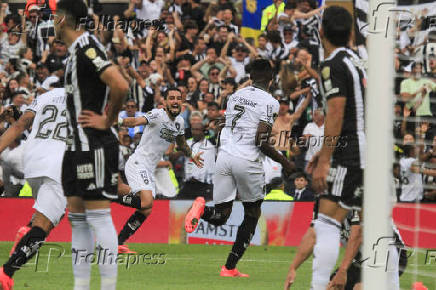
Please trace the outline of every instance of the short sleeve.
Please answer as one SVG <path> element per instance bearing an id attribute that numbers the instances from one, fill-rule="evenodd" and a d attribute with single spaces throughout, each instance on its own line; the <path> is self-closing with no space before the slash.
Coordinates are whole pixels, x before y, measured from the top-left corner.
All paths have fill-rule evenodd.
<path id="1" fill-rule="evenodd" d="M 96 45 L 88 44 L 90 45 L 85 46 L 77 51 L 78 62 L 85 64 L 87 68 L 91 69 L 98 75 L 104 72 L 104 71 L 113 64 L 107 59 L 106 53 L 102 50 Z"/>
<path id="2" fill-rule="evenodd" d="M 400 85 L 400 93 L 412 93 L 410 88 L 408 79 L 406 79 L 402 81 Z"/>
<path id="3" fill-rule="evenodd" d="M 42 108 L 43 104 L 42 104 L 43 102 L 37 98 L 35 98 L 30 105 L 28 105 L 25 111 L 30 111 L 35 113 L 36 114 Z"/>
<path id="4" fill-rule="evenodd" d="M 178 132 L 177 133 L 178 136 L 184 135 L 185 134 L 184 119 L 182 118 L 178 118 L 180 119 L 176 121 L 176 128 Z"/>
<path id="5" fill-rule="evenodd" d="M 303 131 L 303 135 L 312 135 L 312 123 L 308 123 L 305 127 Z"/>
<path id="6" fill-rule="evenodd" d="M 347 84 L 349 83 L 348 79 L 348 75 L 349 75 L 344 63 L 339 63 L 333 64 L 329 63 L 329 64 L 324 65 L 321 71 L 321 75 L 322 83 L 324 89 L 325 97 L 327 100 L 334 97 L 347 97 L 349 94 L 347 88 Z"/>
<path id="7" fill-rule="evenodd" d="M 274 99 L 274 100 L 270 102 L 266 105 L 262 111 L 261 115 L 260 120 L 261 121 L 265 122 L 272 126 L 274 122 L 278 115 L 279 108 L 279 104 L 277 100 Z"/>
<path id="8" fill-rule="evenodd" d="M 154 109 L 146 113 L 143 117 L 147 119 L 148 124 L 152 124 L 156 122 L 160 116 L 161 112 L 159 109 Z"/>

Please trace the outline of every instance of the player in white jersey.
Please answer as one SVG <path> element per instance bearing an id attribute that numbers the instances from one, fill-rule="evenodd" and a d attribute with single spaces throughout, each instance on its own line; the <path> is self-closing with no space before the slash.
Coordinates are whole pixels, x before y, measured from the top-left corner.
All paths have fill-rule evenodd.
<path id="1" fill-rule="evenodd" d="M 129 252 L 128 248 L 123 245 L 124 241 L 136 232 L 151 212 L 154 198 L 156 194 L 154 172 L 158 163 L 171 144 L 177 143 L 179 150 L 183 152 L 187 157 L 191 157 L 196 166 L 203 167 L 202 151 L 192 156 L 192 150 L 187 144 L 184 135 L 184 123 L 183 119 L 180 115 L 182 103 L 182 99 L 181 92 L 176 88 L 168 88 L 165 99 L 166 105 L 166 109 L 154 109 L 148 112 L 144 116 L 123 118 L 120 125 L 130 127 L 134 127 L 146 124 L 140 142 L 134 153 L 129 158 L 125 166 L 125 173 L 132 193 L 121 198 L 120 203 L 137 209 L 133 215 L 129 218 L 119 235 L 119 252 Z"/>
<path id="2" fill-rule="evenodd" d="M 273 77 L 271 65 L 266 59 L 256 59 L 251 63 L 250 76 L 254 85 L 239 90 L 229 97 L 225 117 L 225 125 L 220 134 L 220 146 L 215 167 L 213 199 L 215 203 L 215 207 L 205 207 L 204 197 L 197 198 L 185 219 L 185 230 L 189 233 L 193 232 L 197 226 L 200 218 L 216 226 L 225 224 L 231 213 L 233 202 L 238 195 L 244 206 L 244 219 L 238 230 L 235 242 L 225 265 L 221 269 L 220 276 L 249 277 L 237 270 L 236 265 L 248 246 L 255 231 L 256 226 L 261 213 L 261 204 L 265 195 L 265 182 L 262 161 L 265 155 L 280 163 L 288 174 L 294 171 L 294 166 L 268 143 L 274 121 L 279 109 L 279 103 L 267 92 Z"/>
<path id="3" fill-rule="evenodd" d="M 38 96 L 19 119 L 0 137 L 0 153 L 28 128 L 33 127 L 25 144 L 24 153 L 24 174 L 32 189 L 33 196 L 36 200 L 34 205 L 35 211 L 31 226 L 12 250 L 9 260 L 4 264 L 0 274 L 0 282 L 3 289 L 10 289 L 13 285 L 12 275 L 36 253 L 52 229 L 59 223 L 65 212 L 66 202 L 61 183 L 61 166 L 66 144 L 65 141 L 67 133 L 66 126 L 66 97 L 64 88 L 56 88 L 46 93 Z"/>
<path id="4" fill-rule="evenodd" d="M 400 159 L 401 177 L 402 184 L 401 187 L 401 194 L 399 200 L 403 202 L 413 202 L 420 201 L 423 196 L 423 186 L 421 170 L 416 157 L 415 146 L 411 145 L 405 145 L 403 149 L 405 156 Z"/>

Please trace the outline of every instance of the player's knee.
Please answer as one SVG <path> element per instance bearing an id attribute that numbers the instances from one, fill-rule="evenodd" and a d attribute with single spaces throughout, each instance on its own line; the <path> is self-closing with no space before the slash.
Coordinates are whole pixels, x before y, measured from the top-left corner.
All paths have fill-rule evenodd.
<path id="1" fill-rule="evenodd" d="M 244 219 L 246 218 L 255 219 L 256 221 L 260 218 L 261 212 L 261 205 L 262 201 L 258 201 L 254 202 L 251 202 L 243 203 L 244 207 Z"/>
<path id="2" fill-rule="evenodd" d="M 152 210 L 152 207 L 148 208 L 144 208 L 137 210 L 146 217 L 147 217 L 151 214 Z"/>
<path id="3" fill-rule="evenodd" d="M 44 230 L 47 234 L 52 230 L 54 226 L 52 222 L 43 214 L 37 211 L 36 210 L 34 217 L 32 221 L 32 227 L 38 227 Z"/>
<path id="4" fill-rule="evenodd" d="M 141 210 L 145 210 L 150 209 L 150 211 L 153 206 L 153 197 L 151 193 L 152 192 L 146 191 L 142 191 L 141 193 L 140 191 L 141 206 Z"/>

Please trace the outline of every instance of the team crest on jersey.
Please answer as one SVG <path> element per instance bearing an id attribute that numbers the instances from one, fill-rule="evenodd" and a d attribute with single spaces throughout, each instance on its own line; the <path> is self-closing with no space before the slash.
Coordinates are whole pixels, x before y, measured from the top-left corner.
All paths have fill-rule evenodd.
<path id="1" fill-rule="evenodd" d="M 94 48 L 90 48 L 88 49 L 87 49 L 85 53 L 88 57 L 89 58 L 92 60 L 96 58 L 97 54 Z"/>
<path id="2" fill-rule="evenodd" d="M 178 132 L 170 128 L 166 127 L 165 127 L 160 130 L 160 137 L 170 143 L 174 143 L 176 139 L 177 133 Z"/>
<path id="3" fill-rule="evenodd" d="M 330 67 L 327 66 L 323 68 L 321 74 L 322 72 L 322 75 L 323 79 L 328 80 L 326 79 L 330 79 Z"/>

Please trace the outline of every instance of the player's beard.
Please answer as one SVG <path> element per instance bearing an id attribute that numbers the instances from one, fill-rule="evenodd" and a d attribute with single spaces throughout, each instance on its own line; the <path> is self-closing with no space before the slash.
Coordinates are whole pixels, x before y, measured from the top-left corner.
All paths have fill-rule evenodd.
<path id="1" fill-rule="evenodd" d="M 168 106 L 166 108 L 170 115 L 175 118 L 176 117 L 180 114 L 181 110 L 180 106 L 178 107 L 177 112 L 173 111 L 176 109 L 171 107 L 173 106 L 166 105 Z"/>

